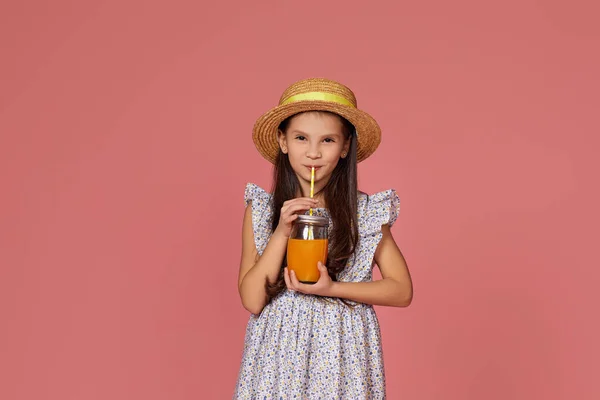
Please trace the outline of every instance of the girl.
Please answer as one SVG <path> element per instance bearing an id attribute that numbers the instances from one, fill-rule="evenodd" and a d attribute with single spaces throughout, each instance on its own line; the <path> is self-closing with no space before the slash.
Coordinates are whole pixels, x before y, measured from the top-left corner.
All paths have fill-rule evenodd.
<path id="1" fill-rule="evenodd" d="M 379 326 L 373 305 L 407 307 L 412 301 L 412 283 L 406 263 L 390 232 L 399 212 L 399 200 L 395 190 L 389 190 L 369 196 L 357 190 L 357 164 L 371 155 L 380 144 L 380 128 L 373 118 L 356 107 L 356 99 L 351 90 L 337 82 L 324 79 L 309 79 L 294 83 L 283 93 L 278 106 L 258 119 L 253 129 L 253 140 L 260 154 L 274 165 L 273 192 L 269 193 L 253 184 L 248 184 L 245 193 L 246 209 L 243 222 L 242 251 L 238 285 L 243 306 L 252 314 L 247 326 L 243 356 L 234 396 L 235 399 L 384 399 L 386 395 L 384 369 Z M 301 284 L 293 272 L 288 271 L 285 261 L 287 243 L 295 218 L 311 209 L 315 215 L 328 217 L 331 228 L 327 266 L 319 263 L 320 279 L 314 284 Z M 372 282 L 372 266 L 378 264 L 383 279 Z M 315 166 L 314 197 L 309 197 L 311 168 Z"/>

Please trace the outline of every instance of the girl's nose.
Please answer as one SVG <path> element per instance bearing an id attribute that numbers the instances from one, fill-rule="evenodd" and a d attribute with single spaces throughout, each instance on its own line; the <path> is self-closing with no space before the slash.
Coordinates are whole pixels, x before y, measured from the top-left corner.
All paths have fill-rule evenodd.
<path id="1" fill-rule="evenodd" d="M 318 144 L 311 144 L 308 149 L 306 153 L 306 157 L 312 159 L 316 159 L 321 157 L 321 152 L 320 152 Z"/>

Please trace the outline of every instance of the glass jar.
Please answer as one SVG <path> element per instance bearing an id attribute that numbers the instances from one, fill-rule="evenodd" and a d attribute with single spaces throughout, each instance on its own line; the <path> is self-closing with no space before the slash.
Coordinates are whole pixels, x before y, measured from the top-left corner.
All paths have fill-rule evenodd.
<path id="1" fill-rule="evenodd" d="M 317 282 L 320 276 L 318 265 L 319 261 L 326 265 L 328 250 L 328 229 L 329 221 L 327 217 L 304 215 L 299 215 L 293 225 L 287 248 L 287 264 L 290 271 L 294 271 L 298 280 L 303 283 L 313 284 Z"/>

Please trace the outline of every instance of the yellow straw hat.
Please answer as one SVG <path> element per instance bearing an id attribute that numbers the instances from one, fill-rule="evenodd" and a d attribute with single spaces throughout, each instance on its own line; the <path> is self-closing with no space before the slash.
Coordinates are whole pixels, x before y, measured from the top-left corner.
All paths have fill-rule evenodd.
<path id="1" fill-rule="evenodd" d="M 311 78 L 296 82 L 286 89 L 280 98 L 279 105 L 260 116 L 253 127 L 253 141 L 260 154 L 271 163 L 275 163 L 276 158 L 279 151 L 279 146 L 277 138 L 278 128 L 282 121 L 289 117 L 302 112 L 311 111 L 328 111 L 339 115 L 349 121 L 356 128 L 357 142 L 357 161 L 361 162 L 370 156 L 377 148 L 381 141 L 381 129 L 375 120 L 367 113 L 358 109 L 355 95 L 349 88 L 337 82 L 321 78 Z"/>

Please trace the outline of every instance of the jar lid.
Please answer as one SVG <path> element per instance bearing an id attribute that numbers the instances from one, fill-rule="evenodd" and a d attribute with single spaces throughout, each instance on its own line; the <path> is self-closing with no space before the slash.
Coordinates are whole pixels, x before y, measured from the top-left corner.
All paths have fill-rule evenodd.
<path id="1" fill-rule="evenodd" d="M 302 214 L 298 216 L 297 221 L 298 222 L 311 225 L 322 225 L 327 226 L 329 225 L 329 221 L 327 217 L 318 216 L 302 215 Z"/>

